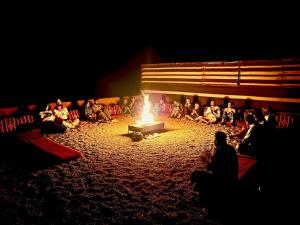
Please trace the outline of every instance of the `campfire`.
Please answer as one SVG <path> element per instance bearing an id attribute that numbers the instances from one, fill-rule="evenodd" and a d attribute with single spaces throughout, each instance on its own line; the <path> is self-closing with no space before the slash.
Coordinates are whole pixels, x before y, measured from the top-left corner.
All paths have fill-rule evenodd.
<path id="1" fill-rule="evenodd" d="M 128 128 L 128 132 L 132 131 L 135 132 L 140 132 L 144 134 L 154 132 L 160 130 L 164 128 L 164 123 L 162 122 L 156 122 L 155 123 L 153 114 L 151 112 L 151 105 L 149 99 L 150 94 L 144 94 L 143 92 L 144 99 L 143 112 L 142 110 L 141 119 L 137 121 L 136 120 L 136 124 L 129 125 Z"/>
<path id="2" fill-rule="evenodd" d="M 150 110 L 151 110 L 151 105 L 149 99 L 150 94 L 144 94 L 143 92 L 144 99 L 144 103 L 143 110 L 141 116 L 141 120 L 136 121 L 138 125 L 139 124 L 150 124 L 154 122 L 154 118 L 153 115 Z"/>

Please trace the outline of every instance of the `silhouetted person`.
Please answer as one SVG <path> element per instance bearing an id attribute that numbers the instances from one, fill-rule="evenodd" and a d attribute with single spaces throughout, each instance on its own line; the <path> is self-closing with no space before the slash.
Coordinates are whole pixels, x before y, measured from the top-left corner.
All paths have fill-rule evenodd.
<path id="1" fill-rule="evenodd" d="M 248 128 L 247 132 L 243 138 L 241 142 L 238 146 L 238 149 L 241 154 L 252 155 L 250 156 L 255 156 L 257 152 L 257 142 L 258 134 L 257 136 L 258 130 L 258 129 L 254 115 L 250 114 L 248 114 L 246 118 L 246 123 Z"/>
<path id="2" fill-rule="evenodd" d="M 197 170 L 193 171 L 191 175 L 191 181 L 195 189 L 201 193 L 202 199 L 204 204 L 212 214 L 216 214 L 216 216 L 221 216 L 228 213 L 229 206 L 234 203 L 236 187 L 238 179 L 238 159 L 237 154 L 234 148 L 226 143 L 226 133 L 218 131 L 215 134 L 215 143 L 216 147 L 215 152 L 212 157 L 207 167 L 207 171 L 203 171 Z"/>
<path id="3" fill-rule="evenodd" d="M 238 111 L 238 119 L 243 120 L 241 121 L 246 121 L 246 119 L 247 115 L 251 113 L 254 114 L 255 114 L 256 111 L 255 110 L 252 106 L 252 104 L 251 99 L 246 99 L 245 102 L 245 104 L 241 107 L 240 108 Z"/>
<path id="4" fill-rule="evenodd" d="M 276 126 L 276 121 L 275 117 L 272 113 L 270 107 L 263 107 L 262 109 L 262 113 L 263 117 L 261 123 L 265 128 L 275 128 Z"/>
<path id="5" fill-rule="evenodd" d="M 223 103 L 224 104 L 220 105 L 220 108 L 224 109 L 224 108 L 228 107 L 229 99 L 228 95 L 227 97 L 226 95 L 223 99 Z"/>
<path id="6" fill-rule="evenodd" d="M 199 103 L 199 105 L 201 105 L 200 102 L 199 97 L 196 95 L 194 95 L 192 99 L 192 103 L 195 104 L 195 103 Z"/>

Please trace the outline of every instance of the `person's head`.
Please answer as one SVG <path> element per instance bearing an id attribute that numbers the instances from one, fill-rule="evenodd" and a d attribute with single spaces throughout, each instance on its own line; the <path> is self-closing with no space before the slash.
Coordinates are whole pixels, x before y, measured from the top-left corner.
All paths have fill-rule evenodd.
<path id="1" fill-rule="evenodd" d="M 131 102 L 134 102 L 135 101 L 135 97 L 133 95 L 131 98 Z"/>
<path id="2" fill-rule="evenodd" d="M 262 107 L 262 114 L 265 116 L 269 115 L 271 110 L 270 111 L 270 107 Z"/>
<path id="3" fill-rule="evenodd" d="M 200 106 L 199 103 L 196 102 L 194 105 L 195 110 L 196 109 L 199 109 Z"/>
<path id="4" fill-rule="evenodd" d="M 61 99 L 57 99 L 56 104 L 59 106 L 63 105 L 62 104 Z"/>
<path id="5" fill-rule="evenodd" d="M 215 145 L 218 146 L 216 147 L 221 146 L 226 144 L 226 134 L 224 132 L 218 131 L 215 133 Z"/>
<path id="6" fill-rule="evenodd" d="M 229 97 L 227 96 L 226 95 L 223 99 L 223 104 L 224 106 L 228 105 L 229 101 Z"/>
<path id="7" fill-rule="evenodd" d="M 63 106 L 62 108 L 62 103 L 60 99 L 57 99 L 55 109 L 60 110 L 58 111 L 62 110 Z"/>
<path id="8" fill-rule="evenodd" d="M 191 99 L 190 98 L 186 98 L 186 104 L 191 104 Z"/>
<path id="9" fill-rule="evenodd" d="M 246 123 L 251 125 L 252 124 L 256 123 L 255 122 L 255 118 L 253 114 L 248 114 L 246 118 Z"/>
<path id="10" fill-rule="evenodd" d="M 95 105 L 99 104 L 99 103 L 98 99 L 94 98 L 94 103 Z"/>
<path id="11" fill-rule="evenodd" d="M 91 106 L 91 104 L 89 100 L 88 102 L 87 100 L 86 105 L 87 108 Z"/>
<path id="12" fill-rule="evenodd" d="M 211 100 L 210 102 L 210 106 L 215 106 L 216 105 L 215 100 Z"/>
<path id="13" fill-rule="evenodd" d="M 126 97 L 123 98 L 123 103 L 126 104 L 128 103 L 128 98 Z"/>
<path id="14" fill-rule="evenodd" d="M 245 106 L 251 107 L 252 101 L 251 103 L 251 98 L 250 100 L 249 98 L 245 100 Z"/>
<path id="15" fill-rule="evenodd" d="M 228 108 L 233 108 L 234 106 L 232 102 L 228 102 Z"/>

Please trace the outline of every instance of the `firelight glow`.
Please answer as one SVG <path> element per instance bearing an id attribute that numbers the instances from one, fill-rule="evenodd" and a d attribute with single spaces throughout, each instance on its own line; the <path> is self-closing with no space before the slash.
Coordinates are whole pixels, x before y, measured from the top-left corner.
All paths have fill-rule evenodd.
<path id="1" fill-rule="evenodd" d="M 154 119 L 152 113 L 150 112 L 151 106 L 150 102 L 149 101 L 149 94 L 145 94 L 143 93 L 144 98 L 144 102 L 143 111 L 141 116 L 141 120 L 137 121 L 137 123 L 142 124 L 148 124 L 153 123 Z"/>

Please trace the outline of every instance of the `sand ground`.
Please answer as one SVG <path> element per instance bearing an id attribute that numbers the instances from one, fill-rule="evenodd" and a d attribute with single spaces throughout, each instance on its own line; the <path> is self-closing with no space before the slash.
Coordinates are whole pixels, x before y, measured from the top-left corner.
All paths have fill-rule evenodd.
<path id="1" fill-rule="evenodd" d="M 209 125 L 183 120 L 172 119 L 165 117 L 160 117 L 156 119 L 165 122 L 165 131 L 160 133 L 158 138 L 146 139 L 135 143 L 128 134 L 128 124 L 134 123 L 136 118 L 122 116 L 118 118 L 118 122 L 107 124 L 87 124 L 78 130 L 68 131 L 64 134 L 55 134 L 47 135 L 50 139 L 82 152 L 85 158 L 75 160 L 67 162 L 43 163 L 43 157 L 36 155 L 33 163 L 26 163 L 21 167 L 3 160 L 0 164 L 0 174 L 2 178 L 0 189 L 3 194 L 0 201 L 5 206 L 0 214 L 4 221 L 13 224 L 198 224 L 216 224 L 215 222 L 207 218 L 207 212 L 201 205 L 201 199 L 198 193 L 192 190 L 189 177 L 193 170 L 206 167 L 207 157 L 211 152 L 215 131 L 221 130 L 227 133 L 237 132 L 239 128 L 226 127 L 219 125 Z"/>

